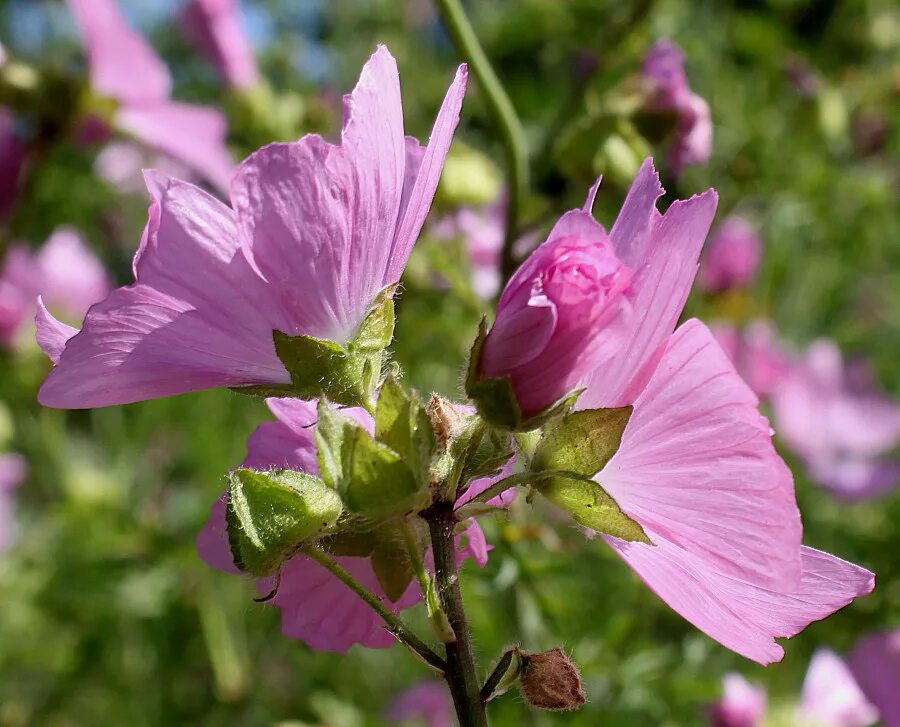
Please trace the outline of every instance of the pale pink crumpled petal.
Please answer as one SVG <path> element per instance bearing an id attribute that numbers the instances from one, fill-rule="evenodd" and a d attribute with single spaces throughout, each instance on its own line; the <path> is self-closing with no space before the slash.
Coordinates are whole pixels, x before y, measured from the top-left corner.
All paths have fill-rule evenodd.
<path id="1" fill-rule="evenodd" d="M 710 727 L 756 727 L 761 724 L 765 716 L 767 707 L 767 694 L 765 689 L 750 683 L 741 675 L 737 673 L 727 673 L 723 679 L 723 696 L 710 710 Z"/>
<path id="2" fill-rule="evenodd" d="M 697 270 L 699 255 L 716 210 L 718 196 L 713 189 L 684 201 L 678 200 L 662 215 L 656 210 L 656 201 L 664 194 L 651 159 L 647 158 L 638 172 L 610 234 L 617 255 L 633 272 L 631 300 L 633 312 L 629 322 L 630 334 L 622 337 L 627 343 L 609 360 L 603 363 L 586 381 L 586 388 L 579 405 L 586 408 L 618 407 L 632 403 L 650 378 L 683 309 Z"/>
<path id="3" fill-rule="evenodd" d="M 218 386 L 236 386 L 258 383 L 286 384 L 291 380 L 275 353 L 271 331 L 285 325 L 268 289 L 247 263 L 238 245 L 233 212 L 197 187 L 148 172 L 148 184 L 153 200 L 143 242 L 135 257 L 136 283 L 116 290 L 89 311 L 81 331 L 70 339 L 38 395 L 45 406 L 68 408 L 87 408 L 132 402 Z"/>
<path id="4" fill-rule="evenodd" d="M 867 700 L 854 678 L 847 664 L 833 651 L 826 649 L 818 649 L 813 655 L 803 684 L 800 703 L 797 709 L 798 719 L 811 722 L 821 727 L 867 727 L 878 721 L 878 712 Z"/>
<path id="5" fill-rule="evenodd" d="M 848 658 L 850 668 L 855 679 L 867 698 L 878 710 L 885 727 L 900 727 L 900 661 L 900 628 L 870 634 L 861 639 L 856 645 Z"/>
<path id="6" fill-rule="evenodd" d="M 453 704 L 446 686 L 442 682 L 434 681 L 423 681 L 403 691 L 394 697 L 386 715 L 391 724 L 404 723 L 411 721 L 420 720 L 428 727 L 450 727 L 454 724 L 453 717 Z"/>
<path id="7" fill-rule="evenodd" d="M 661 599 L 693 625 L 731 650 L 758 663 L 767 664 L 782 660 L 785 651 L 773 639 L 794 636 L 814 621 L 821 620 L 847 605 L 856 597 L 870 593 L 874 587 L 874 574 L 861 567 L 805 546 L 801 547 L 802 577 L 794 587 L 780 591 L 767 590 L 730 577 L 714 570 L 707 564 L 665 541 L 655 546 L 628 542 L 604 536 L 609 544 Z"/>
<path id="8" fill-rule="evenodd" d="M 634 404 L 634 411 L 624 432 L 620 448 L 596 478 L 627 514 L 639 522 L 657 547 L 664 544 L 684 554 L 686 560 L 736 579 L 768 588 L 788 589 L 799 580 L 802 529 L 790 471 L 772 446 L 769 422 L 757 411 L 758 399 L 740 378 L 707 328 L 694 318 L 676 330 L 656 371 Z"/>
<path id="9" fill-rule="evenodd" d="M 115 0 L 67 0 L 82 38 L 87 54 L 92 88 L 125 104 L 137 102 L 160 101 L 168 98 L 171 88 L 171 80 L 167 67 L 144 38 L 127 24 Z"/>
<path id="10" fill-rule="evenodd" d="M 431 141 L 421 157 L 404 137 L 397 64 L 384 46 L 380 46 L 363 68 L 357 87 L 345 100 L 345 121 L 340 145 L 333 145 L 312 134 L 292 144 L 270 144 L 244 160 L 232 185 L 232 198 L 245 251 L 267 281 L 281 291 L 282 305 L 291 313 L 293 327 L 285 333 L 318 335 L 344 341 L 351 335 L 379 291 L 398 280 L 431 203 L 444 158 L 459 117 L 466 77 L 464 67 L 458 71 L 436 120 Z M 415 181 L 407 180 L 407 157 L 419 162 Z"/>
<path id="11" fill-rule="evenodd" d="M 225 144 L 227 132 L 227 123 L 223 112 L 210 107 L 165 100 L 154 104 L 126 105 L 118 110 L 115 117 L 117 126 L 140 141 L 173 157 L 201 175 L 221 190 L 227 190 L 236 169 L 235 163 Z"/>
<path id="12" fill-rule="evenodd" d="M 242 27 L 239 0 L 190 0 L 183 8 L 179 16 L 182 30 L 215 67 L 225 83 L 233 88 L 248 88 L 260 81 L 249 40 Z"/>

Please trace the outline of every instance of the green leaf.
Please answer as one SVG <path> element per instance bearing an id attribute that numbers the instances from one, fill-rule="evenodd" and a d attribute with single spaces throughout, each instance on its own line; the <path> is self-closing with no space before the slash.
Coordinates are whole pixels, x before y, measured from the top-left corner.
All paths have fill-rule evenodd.
<path id="1" fill-rule="evenodd" d="M 398 284 L 393 284 L 383 289 L 378 295 L 353 337 L 348 344 L 348 348 L 351 352 L 380 353 L 389 346 L 392 340 L 395 322 L 395 318 L 393 297 Z"/>
<path id="2" fill-rule="evenodd" d="M 548 470 L 565 470 L 591 477 L 601 470 L 619 448 L 624 430 L 634 409 L 630 406 L 611 409 L 588 409 L 570 413 L 550 423 L 545 430 L 532 459 L 531 469 L 535 471 Z"/>
<path id="3" fill-rule="evenodd" d="M 540 479 L 534 486 L 536 490 L 556 505 L 568 511 L 578 523 L 595 531 L 627 540 L 652 544 L 640 524 L 624 513 L 614 499 L 597 483 L 593 481 L 556 476 L 545 479 Z"/>
<path id="4" fill-rule="evenodd" d="M 315 435 L 317 450 L 317 457 L 320 473 L 326 484 L 339 492 L 343 490 L 350 475 L 350 460 L 352 453 L 354 432 L 359 426 L 356 422 L 340 414 L 331 407 L 326 400 L 320 399 L 317 406 L 317 421 Z"/>
<path id="5" fill-rule="evenodd" d="M 406 512 L 413 506 L 419 487 L 416 477 L 398 454 L 384 444 L 373 439 L 361 428 L 357 428 L 353 434 L 349 476 L 341 491 L 347 508 L 354 513 L 370 518 L 385 518 Z"/>
<path id="6" fill-rule="evenodd" d="M 426 482 L 430 461 L 435 449 L 435 438 L 429 417 L 417 396 L 408 394 L 393 376 L 388 376 L 380 390 L 375 419 L 375 434 L 377 439 L 387 445 L 401 456 L 422 483 Z"/>
<path id="7" fill-rule="evenodd" d="M 511 435 L 506 431 L 491 429 L 486 432 L 479 442 L 477 446 L 464 463 L 460 483 L 465 483 L 471 480 L 497 473 L 513 455 L 513 450 L 511 444 Z"/>
<path id="8" fill-rule="evenodd" d="M 290 336 L 276 330 L 273 334 L 276 353 L 290 374 L 295 397 L 313 399 L 323 396 L 334 402 L 349 406 L 368 406 L 369 393 L 365 379 L 366 357 L 351 356 L 349 352 L 336 342 L 311 336 Z"/>
<path id="9" fill-rule="evenodd" d="M 229 500 L 226 515 L 229 541 L 236 566 L 241 570 L 258 577 L 266 576 L 276 572 L 304 540 L 335 524 L 342 513 L 342 504 L 339 495 L 319 479 L 309 474 L 285 470 L 262 472 L 246 469 L 237 469 L 230 474 Z"/>

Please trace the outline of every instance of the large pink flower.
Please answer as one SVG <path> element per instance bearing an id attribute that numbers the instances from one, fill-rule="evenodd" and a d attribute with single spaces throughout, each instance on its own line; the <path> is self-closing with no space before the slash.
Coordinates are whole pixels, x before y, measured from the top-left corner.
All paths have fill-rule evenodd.
<path id="1" fill-rule="evenodd" d="M 176 102 L 170 99 L 171 80 L 167 67 L 143 37 L 128 25 L 114 0 L 67 0 L 83 40 L 87 56 L 91 86 L 96 93 L 114 100 L 118 104 L 113 122 L 118 129 L 188 165 L 221 189 L 227 190 L 235 164 L 225 146 L 226 122 L 223 113 L 210 107 Z"/>
<path id="2" fill-rule="evenodd" d="M 900 629 L 869 634 L 855 646 L 848 659 L 849 665 L 855 679 L 867 698 L 878 710 L 885 727 L 900 727 L 900 692 L 897 687 L 900 683 Z"/>
<path id="3" fill-rule="evenodd" d="M 38 307 L 38 296 L 43 296 L 44 302 L 67 320 L 79 323 L 90 306 L 107 295 L 111 287 L 109 278 L 102 264 L 88 248 L 79 234 L 71 228 L 61 227 L 55 231 L 35 255 L 22 245 L 15 245 L 8 251 L 0 277 L 0 342 L 8 346 L 15 345 L 26 328 L 31 325 Z"/>
<path id="4" fill-rule="evenodd" d="M 875 577 L 866 570 L 801 545 L 801 525 L 790 472 L 772 447 L 770 425 L 757 411 L 757 401 L 702 323 L 691 319 L 674 333 L 656 370 L 636 401 L 619 450 L 595 478 L 644 529 L 652 545 L 604 536 L 607 542 L 665 602 L 697 627 L 736 652 L 764 664 L 780 659 L 784 652 L 773 638 L 793 636 L 814 620 L 822 618 L 872 589 Z"/>
<path id="5" fill-rule="evenodd" d="M 222 79 L 227 85 L 236 88 L 245 88 L 255 85 L 259 79 L 251 47 L 241 24 L 241 14 L 238 0 L 189 0 L 180 13 L 181 26 L 184 33 L 198 48 L 216 68 Z"/>
<path id="6" fill-rule="evenodd" d="M 576 386 L 588 384 L 580 405 L 587 407 L 619 406 L 631 403 L 649 379 L 683 308 L 696 272 L 699 254 L 715 212 L 717 197 L 713 189 L 691 199 L 673 203 L 664 215 L 657 211 L 656 202 L 664 192 L 650 158 L 640 168 L 609 235 L 590 213 L 597 185 L 591 189 L 583 209 L 566 212 L 552 229 L 546 242 L 536 249 L 509 282 L 500 299 L 496 320 L 484 343 L 479 374 L 486 378 L 509 376 L 525 416 L 539 411 Z"/>
<path id="7" fill-rule="evenodd" d="M 705 163 L 711 154 L 713 129 L 709 106 L 703 98 L 691 91 L 684 67 L 685 57 L 680 48 L 668 40 L 660 40 L 648 50 L 643 63 L 643 72 L 653 84 L 653 92 L 649 103 L 651 110 L 674 112 L 677 116 L 677 127 L 674 140 L 669 151 L 669 163 L 672 173 L 677 175 L 687 166 Z"/>
<path id="8" fill-rule="evenodd" d="M 900 444 L 900 403 L 891 400 L 877 389 L 870 371 L 862 364 L 845 364 L 838 348 L 833 342 L 820 340 L 810 346 L 802 362 L 792 367 L 791 371 L 774 390 L 772 400 L 778 434 L 807 464 L 811 477 L 841 497 L 856 499 L 876 496 L 900 485 L 900 460 L 886 456 L 889 451 Z"/>
<path id="9" fill-rule="evenodd" d="M 819 649 L 813 655 L 803 685 L 800 702 L 797 712 L 799 720 L 822 727 L 867 727 L 878 721 L 878 711 L 868 701 L 855 680 L 847 664 L 833 651 L 826 649 Z"/>
<path id="10" fill-rule="evenodd" d="M 306 643 L 314 649 L 344 652 L 357 643 L 370 648 L 385 648 L 394 644 L 394 638 L 371 608 L 328 571 L 306 556 L 297 555 L 283 567 L 278 593 L 271 602 L 281 609 L 283 633 Z M 242 466 L 260 469 L 276 467 L 317 473 L 315 436 L 316 406 L 314 402 L 269 398 L 266 403 L 278 420 L 261 424 L 248 440 L 248 454 Z M 197 538 L 198 552 L 209 566 L 237 574 L 228 544 L 225 520 L 225 499 L 221 498 L 214 502 L 210 518 Z M 337 561 L 359 581 L 377 595 L 395 612 L 410 607 L 422 599 L 418 583 L 413 582 L 396 602 L 390 601 L 379 584 L 369 559 L 360 557 L 337 557 Z M 480 565 L 485 565 L 488 548 L 480 528 L 473 520 L 464 536 L 465 544 L 460 550 L 459 559 L 471 557 Z M 371 417 L 362 409 L 344 409 L 343 413 L 352 417 L 371 432 L 373 425 Z M 272 579 L 262 579 L 259 590 L 265 594 L 272 589 Z M 481 483 L 481 491 L 490 485 L 490 481 Z"/>
<path id="11" fill-rule="evenodd" d="M 270 144 L 244 160 L 232 185 L 232 208 L 191 185 L 151 172 L 146 175 L 152 201 L 143 240 L 134 260 L 136 283 L 117 290 L 90 311 L 83 328 L 73 337 L 46 318 L 40 323 L 46 340 L 56 337 L 45 349 L 58 363 L 39 392 L 39 400 L 48 407 L 83 408 L 119 404 L 219 386 L 290 383 L 290 376 L 276 354 L 271 331 L 347 341 L 382 288 L 398 280 L 427 214 L 458 118 L 466 83 L 466 67 L 460 67 L 443 103 L 427 149 L 404 135 L 398 71 L 394 59 L 382 45 L 365 65 L 356 88 L 345 100 L 345 121 L 340 145 L 333 145 L 316 135 L 307 135 L 297 142 Z"/>

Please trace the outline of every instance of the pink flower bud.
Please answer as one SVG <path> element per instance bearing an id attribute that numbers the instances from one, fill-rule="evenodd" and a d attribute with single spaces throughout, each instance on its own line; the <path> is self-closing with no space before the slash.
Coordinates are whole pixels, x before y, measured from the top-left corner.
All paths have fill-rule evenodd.
<path id="1" fill-rule="evenodd" d="M 706 289 L 715 291 L 745 286 L 751 282 L 755 276 L 760 263 L 762 243 L 754 228 L 741 217 L 733 216 L 726 219 L 711 237 L 699 277 L 700 284 Z"/>
<path id="2" fill-rule="evenodd" d="M 631 305 L 625 295 L 631 283 L 632 271 L 617 257 L 607 236 L 598 225 L 592 236 L 568 235 L 553 237 L 538 247 L 507 284 L 499 302 L 496 320 L 484 342 L 477 372 L 478 379 L 509 379 L 524 419 L 538 414 L 562 398 L 596 367 L 595 352 L 599 346 L 621 345 L 619 325 Z"/>

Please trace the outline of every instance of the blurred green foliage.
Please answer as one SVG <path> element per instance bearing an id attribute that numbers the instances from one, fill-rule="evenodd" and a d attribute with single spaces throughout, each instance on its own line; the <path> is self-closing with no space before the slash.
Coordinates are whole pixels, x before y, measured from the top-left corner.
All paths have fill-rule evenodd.
<path id="1" fill-rule="evenodd" d="M 526 210 L 527 225 L 545 229 L 560 211 L 579 204 L 595 174 L 608 172 L 594 211 L 609 226 L 624 193 L 627 175 L 597 167 L 610 159 L 602 150 L 617 129 L 600 122 L 609 92 L 635 72 L 649 43 L 666 35 L 686 49 L 691 84 L 711 105 L 716 137 L 711 162 L 665 182 L 671 200 L 715 185 L 721 196 L 720 216 L 737 210 L 758 222 L 766 243 L 762 272 L 752 291 L 725 302 L 693 297 L 688 312 L 708 318 L 769 316 L 798 345 L 821 335 L 835 338 L 849 353 L 870 356 L 883 385 L 900 397 L 900 7 L 890 0 L 631 0 L 507 0 L 470 4 L 473 23 L 524 121 L 532 154 L 534 185 Z M 251 583 L 206 569 L 194 552 L 193 539 L 224 484 L 223 473 L 243 458 L 246 437 L 268 414 L 261 403 L 220 390 L 86 413 L 41 410 L 33 396 L 49 364 L 34 350 L 0 358 L 0 394 L 14 426 L 6 448 L 26 454 L 32 473 L 18 492 L 19 539 L 0 559 L 0 725 L 331 725 L 378 725 L 391 695 L 423 676 L 423 670 L 399 648 L 336 655 L 314 652 L 280 635 L 276 609 L 254 603 Z M 900 495 L 852 507 L 834 502 L 795 466 L 808 543 L 864 565 L 879 574 L 876 592 L 791 641 L 783 662 L 763 670 L 714 643 L 661 604 L 601 542 L 590 542 L 554 512 L 517 503 L 506 520 L 486 526 L 494 550 L 484 571 L 467 564 L 463 585 L 483 669 L 514 641 L 531 651 L 563 645 L 582 668 L 590 701 L 578 714 L 537 715 L 511 693 L 490 706 L 496 725 L 699 725 L 725 671 L 733 668 L 768 686 L 776 703 L 795 699 L 813 648 L 847 649 L 868 629 L 900 624 Z M 257 43 L 260 63 L 276 94 L 296 95 L 284 108 L 317 109 L 294 126 L 335 130 L 340 116 L 331 98 L 349 88 L 375 42 L 387 42 L 401 67 L 408 131 L 424 138 L 457 58 L 425 0 L 334 0 L 302 14 L 290 0 L 244 0 L 249 15 L 269 20 Z M 417 388 L 458 396 L 464 357 L 485 306 L 469 291 L 464 249 L 425 237 L 414 254 L 398 306 L 396 357 Z M 91 171 L 96 149 L 57 144 L 37 164 L 11 224 L 11 235 L 37 246 L 57 224 L 76 224 L 123 283 L 130 279 L 128 261 L 139 240 L 146 201 L 110 188 Z M 20 46 L 21 3 L 9 0 L 0 7 L 0 40 L 25 60 L 77 70 L 80 54 L 56 2 L 31 3 L 54 18 L 39 49 Z M 146 29 L 172 66 L 179 98 L 226 104 L 212 74 L 178 37 L 167 14 Z M 466 100 L 459 138 L 501 164 L 499 138 L 474 84 Z M 262 143 L 258 128 L 237 117 L 234 142 L 240 152 Z M 307 73 L 304 63 L 312 48 L 327 58 L 325 75 Z M 625 136 L 621 140 L 636 155 L 648 143 Z M 649 147 L 662 163 L 664 147 Z"/>

